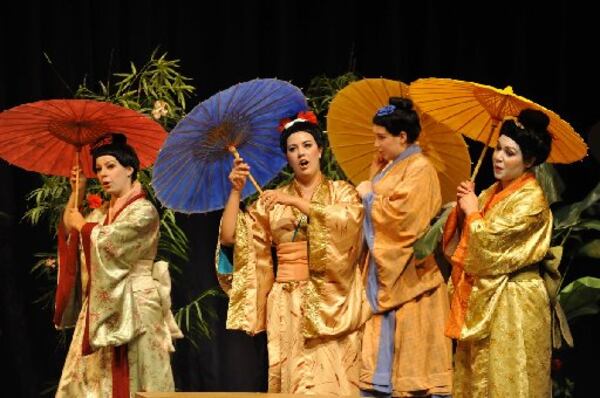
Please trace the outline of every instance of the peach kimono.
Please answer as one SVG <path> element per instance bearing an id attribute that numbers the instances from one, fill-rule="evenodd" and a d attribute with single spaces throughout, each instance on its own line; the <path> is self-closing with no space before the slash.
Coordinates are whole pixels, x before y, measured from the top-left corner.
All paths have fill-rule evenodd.
<path id="1" fill-rule="evenodd" d="M 412 247 L 415 241 L 427 230 L 431 220 L 438 212 L 441 206 L 441 196 L 439 182 L 436 171 L 417 145 L 413 143 L 373 179 L 373 192 L 363 198 L 365 213 L 364 235 L 368 252 L 368 261 L 365 275 L 368 300 L 376 315 L 367 322 L 363 339 L 361 387 L 367 395 L 372 392 L 377 396 L 421 396 L 435 394 L 443 395 L 450 394 L 452 377 L 451 341 L 443 334 L 449 308 L 448 292 L 433 255 L 421 260 L 416 260 Z"/>
<path id="2" fill-rule="evenodd" d="M 252 335 L 267 330 L 269 364 L 269 392 L 344 395 L 358 395 L 358 384 L 360 349 L 363 323 L 370 314 L 360 276 L 358 265 L 361 238 L 362 206 L 354 188 L 346 182 L 324 180 L 316 189 L 311 200 L 309 217 L 292 207 L 277 205 L 268 212 L 260 198 L 245 211 L 240 211 L 237 221 L 232 265 L 218 248 L 216 263 L 220 282 L 230 298 L 226 325 L 228 329 L 240 330 Z M 292 183 L 279 189 L 288 194 L 300 196 L 296 183 Z"/>

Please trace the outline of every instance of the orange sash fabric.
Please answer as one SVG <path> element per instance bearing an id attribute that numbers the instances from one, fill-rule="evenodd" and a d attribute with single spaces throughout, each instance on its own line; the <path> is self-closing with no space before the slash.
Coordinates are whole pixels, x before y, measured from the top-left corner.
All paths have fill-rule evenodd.
<path id="1" fill-rule="evenodd" d="M 468 310 L 469 298 L 473 285 L 473 277 L 464 271 L 464 266 L 468 253 L 468 248 L 471 223 L 484 217 L 487 211 L 492 208 L 499 202 L 518 190 L 531 180 L 536 178 L 533 174 L 527 172 L 513 182 L 503 190 L 499 182 L 496 185 L 494 192 L 488 197 L 484 203 L 480 203 L 481 211 L 473 213 L 466 217 L 463 224 L 459 242 L 454 253 L 451 258 L 451 261 L 453 266 L 451 278 L 454 289 L 452 296 L 450 314 L 446 326 L 445 334 L 449 337 L 456 339 L 460 338 L 461 332 L 466 314 Z M 456 207 L 451 213 L 445 225 L 443 235 L 443 245 L 446 246 L 456 232 L 458 227 L 458 211 Z"/>
<path id="2" fill-rule="evenodd" d="M 304 281 L 309 279 L 308 260 L 308 248 L 307 241 L 299 241 L 297 242 L 290 242 L 280 243 L 277 247 L 277 257 L 278 259 L 276 281 L 279 282 Z"/>

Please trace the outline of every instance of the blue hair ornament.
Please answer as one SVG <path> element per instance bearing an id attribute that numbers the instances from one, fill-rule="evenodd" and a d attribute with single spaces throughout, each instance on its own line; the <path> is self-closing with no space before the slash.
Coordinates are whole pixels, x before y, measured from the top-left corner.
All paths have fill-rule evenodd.
<path id="1" fill-rule="evenodd" d="M 387 105 L 382 107 L 377 110 L 376 116 L 386 116 L 391 114 L 396 110 L 396 106 L 392 105 Z"/>

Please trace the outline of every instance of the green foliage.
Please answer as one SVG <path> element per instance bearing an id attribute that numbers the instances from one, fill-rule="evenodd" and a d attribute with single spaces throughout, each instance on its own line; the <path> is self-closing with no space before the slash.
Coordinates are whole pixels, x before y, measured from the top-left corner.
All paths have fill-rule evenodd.
<path id="1" fill-rule="evenodd" d="M 190 97 L 196 88 L 187 83 L 192 80 L 179 72 L 180 60 L 172 60 L 166 59 L 167 53 L 157 56 L 157 49 L 151 55 L 150 60 L 139 69 L 132 61 L 130 65 L 130 72 L 113 74 L 118 79 L 113 88 L 110 83 L 98 82 L 99 93 L 88 88 L 86 80 L 79 86 L 75 94 L 75 98 L 85 98 L 115 103 L 124 107 L 149 115 L 161 123 L 168 129 L 172 128 L 186 113 L 186 99 Z M 161 114 L 155 110 L 162 104 L 166 104 L 165 109 L 166 114 Z"/>
<path id="2" fill-rule="evenodd" d="M 213 297 L 219 297 L 223 296 L 222 292 L 217 289 L 210 289 L 203 292 L 188 304 L 180 308 L 174 312 L 175 320 L 185 336 L 195 348 L 199 348 L 196 341 L 203 337 L 211 337 L 211 330 L 209 329 L 208 318 L 215 319 L 217 316 L 212 306 L 206 301 Z"/>
<path id="3" fill-rule="evenodd" d="M 33 225 L 37 225 L 45 216 L 52 233 L 55 235 L 58 222 L 70 195 L 70 186 L 67 178 L 63 177 L 41 175 L 42 181 L 42 186 L 35 189 L 26 196 L 27 201 L 34 203 L 33 207 L 29 208 L 23 216 L 24 219 Z"/>
<path id="4" fill-rule="evenodd" d="M 442 238 L 443 230 L 446 221 L 453 207 L 448 207 L 442 211 L 437 219 L 422 237 L 415 241 L 413 247 L 416 259 L 423 259 L 433 253 L 436 248 L 440 243 Z"/>
<path id="5" fill-rule="evenodd" d="M 339 76 L 331 78 L 324 75 L 317 76 L 312 78 L 306 91 L 306 94 L 308 98 L 309 105 L 314 112 L 322 119 L 326 116 L 330 103 L 337 93 L 340 90 L 352 82 L 359 80 L 359 76 L 352 72 L 348 72 Z"/>
<path id="6" fill-rule="evenodd" d="M 562 200 L 561 195 L 565 188 L 564 184 L 554 167 L 547 163 L 543 163 L 533 168 L 538 182 L 544 191 L 548 204 L 551 205 Z"/>
<path id="7" fill-rule="evenodd" d="M 580 316 L 598 314 L 600 311 L 599 301 L 600 303 L 600 279 L 592 277 L 583 277 L 574 281 L 561 290 L 558 298 L 564 311 L 569 321 Z"/>

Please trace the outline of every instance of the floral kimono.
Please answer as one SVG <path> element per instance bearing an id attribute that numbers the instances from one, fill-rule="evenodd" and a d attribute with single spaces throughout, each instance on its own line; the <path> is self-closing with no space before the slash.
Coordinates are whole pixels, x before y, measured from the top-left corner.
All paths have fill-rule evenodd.
<path id="1" fill-rule="evenodd" d="M 169 355 L 173 350 L 172 337 L 182 337 L 181 332 L 174 321 L 170 308 L 170 280 L 167 262 L 154 262 L 158 244 L 159 218 L 157 212 L 138 187 L 126 200 L 118 212 L 107 218 L 107 205 L 89 214 L 81 233 L 82 256 L 78 256 L 80 236 L 73 231 L 67 240 L 61 230 L 59 234 L 59 270 L 54 323 L 59 327 L 71 326 L 77 315 L 75 329 L 58 388 L 56 397 L 130 397 L 137 391 L 174 391 L 174 386 Z M 77 300 L 82 304 L 81 311 L 76 311 Z M 76 296 L 83 291 L 83 301 Z"/>
<path id="2" fill-rule="evenodd" d="M 449 215 L 444 232 L 444 245 L 446 253 L 451 254 L 453 269 L 451 279 L 453 290 L 450 316 L 446 329 L 447 335 L 458 340 L 455 362 L 455 382 L 454 397 L 550 397 L 551 315 L 548 294 L 540 272 L 540 264 L 549 249 L 552 227 L 552 215 L 540 187 L 532 174 L 526 173 L 503 190 L 498 182 L 479 195 L 479 211 L 471 214 L 459 226 L 456 209 Z"/>
<path id="3" fill-rule="evenodd" d="M 413 244 L 428 228 L 432 219 L 438 212 L 441 206 L 441 196 L 439 182 L 436 171 L 417 144 L 412 144 L 372 180 L 373 192 L 363 198 L 365 213 L 364 231 L 368 260 L 365 274 L 368 299 L 375 315 L 365 326 L 362 354 L 361 387 L 367 395 L 371 393 L 377 396 L 423 396 L 435 394 L 446 395 L 451 393 L 452 371 L 451 340 L 444 336 L 444 327 L 449 309 L 448 294 L 443 278 L 432 255 L 420 261 L 414 257 Z"/>
<path id="4" fill-rule="evenodd" d="M 221 284 L 230 297 L 226 328 L 244 331 L 252 335 L 267 330 L 269 365 L 269 392 L 314 394 L 357 395 L 362 324 L 369 315 L 369 311 L 357 264 L 361 239 L 362 207 L 355 189 L 345 182 L 324 180 L 316 189 L 311 200 L 309 217 L 290 206 L 277 205 L 269 212 L 260 198 L 244 212 L 240 211 L 237 221 L 232 266 L 221 251 L 217 250 L 217 270 Z M 294 182 L 279 189 L 287 194 L 301 196 Z"/>

